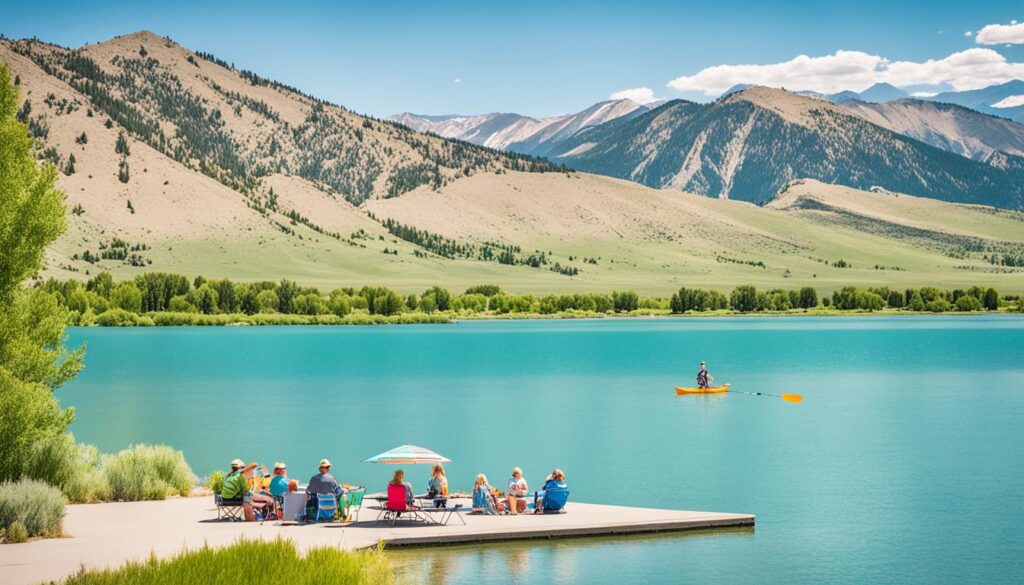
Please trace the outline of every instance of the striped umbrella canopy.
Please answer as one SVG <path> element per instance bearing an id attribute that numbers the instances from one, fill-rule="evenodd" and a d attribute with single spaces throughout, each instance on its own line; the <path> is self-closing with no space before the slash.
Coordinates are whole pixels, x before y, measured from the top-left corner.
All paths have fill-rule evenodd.
<path id="1" fill-rule="evenodd" d="M 370 458 L 364 461 L 368 463 L 391 464 L 425 464 L 450 463 L 451 460 L 437 453 L 425 448 L 413 445 L 405 444 Z"/>

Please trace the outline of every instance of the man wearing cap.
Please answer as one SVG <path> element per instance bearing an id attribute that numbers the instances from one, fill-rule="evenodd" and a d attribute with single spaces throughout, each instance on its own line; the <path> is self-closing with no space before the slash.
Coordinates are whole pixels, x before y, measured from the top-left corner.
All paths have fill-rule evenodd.
<path id="1" fill-rule="evenodd" d="M 312 503 L 312 498 L 315 498 L 314 494 L 331 494 L 335 496 L 336 500 L 339 504 L 344 502 L 343 498 L 345 491 L 330 473 L 331 463 L 328 459 L 321 459 L 319 467 L 319 473 L 313 476 L 309 481 L 306 491 L 308 497 Z"/>

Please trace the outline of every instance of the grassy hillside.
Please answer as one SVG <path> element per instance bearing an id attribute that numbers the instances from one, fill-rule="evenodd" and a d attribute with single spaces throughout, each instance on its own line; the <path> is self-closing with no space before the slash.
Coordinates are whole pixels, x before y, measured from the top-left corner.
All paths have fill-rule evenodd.
<path id="1" fill-rule="evenodd" d="M 365 207 L 375 213 L 465 242 L 513 241 L 530 250 L 551 250 L 583 271 L 555 290 L 631 287 L 653 294 L 686 285 L 727 290 L 738 284 L 790 288 L 808 285 L 827 291 L 847 284 L 905 286 L 927 283 L 956 289 L 980 281 L 1010 292 L 1024 289 L 1021 269 L 993 265 L 984 257 L 998 250 L 1020 254 L 1024 247 L 1024 214 L 905 196 L 858 191 L 808 180 L 794 184 L 781 200 L 767 207 L 667 190 L 653 190 L 632 183 L 583 174 L 568 176 L 482 175 L 458 181 L 435 192 L 421 188 L 400 198 L 366 202 Z M 819 201 L 835 210 L 808 209 Z M 514 281 L 507 285 L 514 290 L 525 290 Z"/>

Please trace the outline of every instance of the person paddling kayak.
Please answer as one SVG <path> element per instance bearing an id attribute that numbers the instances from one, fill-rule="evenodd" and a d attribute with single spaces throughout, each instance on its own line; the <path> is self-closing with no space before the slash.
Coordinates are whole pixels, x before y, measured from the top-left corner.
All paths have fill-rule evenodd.
<path id="1" fill-rule="evenodd" d="M 714 379 L 710 374 L 706 367 L 705 363 L 703 360 L 700 364 L 700 368 L 697 374 L 697 380 L 698 388 L 704 389 L 709 387 L 709 383 Z"/>

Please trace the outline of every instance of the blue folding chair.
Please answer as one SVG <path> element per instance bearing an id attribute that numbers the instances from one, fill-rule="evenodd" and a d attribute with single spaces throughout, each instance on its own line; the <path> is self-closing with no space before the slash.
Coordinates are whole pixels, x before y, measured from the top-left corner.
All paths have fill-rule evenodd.
<path id="1" fill-rule="evenodd" d="M 312 512 L 311 517 L 307 519 L 311 522 L 328 522 L 333 521 L 337 510 L 337 500 L 333 494 L 325 494 L 317 493 L 314 502 L 315 508 Z"/>

